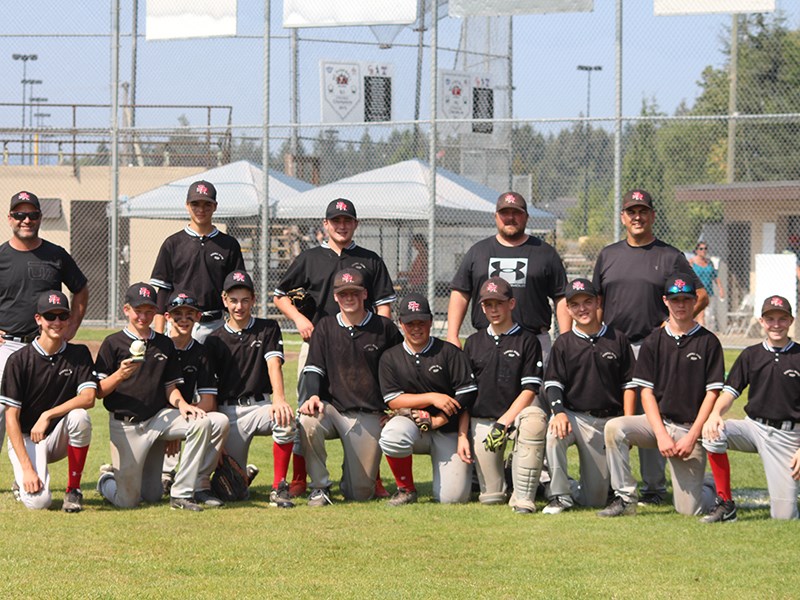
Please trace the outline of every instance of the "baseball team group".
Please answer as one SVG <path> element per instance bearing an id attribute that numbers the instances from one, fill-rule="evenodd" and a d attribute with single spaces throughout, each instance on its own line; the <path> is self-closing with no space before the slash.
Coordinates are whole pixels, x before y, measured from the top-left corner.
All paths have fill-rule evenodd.
<path id="1" fill-rule="evenodd" d="M 215 481 L 223 462 L 243 472 L 245 491 L 260 470 L 247 459 L 254 436 L 272 436 L 273 457 L 272 505 L 289 509 L 305 493 L 310 508 L 333 504 L 326 441 L 339 438 L 344 450 L 339 491 L 347 502 L 384 498 L 393 508 L 418 501 L 412 457 L 430 454 L 434 502 L 466 503 L 475 488 L 482 504 L 507 504 L 518 514 L 535 513 L 537 490 L 547 498 L 542 513 L 552 515 L 578 507 L 598 507 L 600 518 L 634 515 L 639 505 L 663 503 L 667 497 L 666 464 L 670 467 L 674 510 L 707 523 L 736 521 L 728 450 L 759 453 L 764 466 L 772 518 L 796 519 L 800 468 L 800 349 L 788 336 L 793 320 L 791 302 L 776 294 L 765 299 L 761 313 L 764 341 L 743 351 L 726 375 L 721 341 L 694 319 L 708 304 L 708 293 L 681 251 L 654 237 L 654 199 L 639 188 L 624 195 L 620 217 L 627 236 L 599 252 L 592 279 L 569 279 L 555 248 L 525 232 L 529 208 L 520 193 L 501 193 L 495 210 L 497 233 L 471 246 L 450 283 L 446 341 L 432 336 L 433 313 L 425 294 L 397 290 L 381 257 L 352 241 L 359 223 L 355 206 L 348 199 L 333 199 L 323 215 L 324 240 L 296 256 L 274 291 L 273 303 L 301 334 L 296 409 L 287 402 L 282 333 L 277 320 L 254 317 L 255 289 L 236 240 L 212 225 L 218 195 L 212 182 L 193 182 L 186 197 L 189 225 L 163 241 L 149 281 L 132 284 L 124 298 L 125 328 L 106 337 L 94 359 L 86 346 L 70 343 L 83 319 L 89 296 L 86 278 L 66 250 L 39 237 L 42 214 L 38 196 L 24 190 L 12 196 L 8 220 L 13 236 L 0 247 L 0 402 L 17 499 L 29 509 L 46 509 L 53 503 L 48 463 L 68 459 L 68 477 L 62 510 L 75 513 L 84 509 L 81 481 L 93 431 L 89 411 L 100 398 L 109 415 L 110 460 L 100 468 L 96 491 L 113 506 L 128 508 L 168 496 L 171 508 L 197 511 L 226 504 Z M 747 388 L 746 418 L 725 420 L 726 412 Z M 380 469 L 384 455 L 397 487 L 391 497 L 382 484 Z M 577 446 L 580 473 L 569 476 L 567 456 L 569 445 Z M 475 331 L 463 344 L 459 334 L 468 310 Z M 639 450 L 640 478 L 631 471 L 630 451 Z M 560 335 L 550 338 L 554 313 Z"/>

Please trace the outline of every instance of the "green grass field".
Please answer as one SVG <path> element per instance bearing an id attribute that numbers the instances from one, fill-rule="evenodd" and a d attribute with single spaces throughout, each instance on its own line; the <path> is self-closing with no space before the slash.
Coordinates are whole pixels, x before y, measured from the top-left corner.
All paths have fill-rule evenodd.
<path id="1" fill-rule="evenodd" d="M 256 438 L 249 459 L 262 468 L 250 501 L 196 514 L 171 511 L 166 503 L 123 512 L 103 503 L 94 488 L 99 466 L 109 460 L 107 413 L 99 404 L 93 411 L 94 435 L 84 479 L 86 511 L 79 514 L 62 514 L 60 506 L 66 479 L 66 460 L 51 466 L 54 509 L 41 512 L 26 511 L 8 492 L 0 492 L 0 568 L 7 573 L 0 583 L 0 597 L 128 598 L 305 597 L 332 598 L 553 598 L 796 597 L 800 578 L 793 560 L 800 523 L 771 521 L 763 502 L 765 480 L 757 455 L 732 454 L 733 485 L 745 505 L 736 524 L 701 526 L 696 519 L 676 515 L 671 507 L 642 508 L 637 516 L 603 521 L 595 516 L 595 510 L 579 509 L 559 515 L 515 515 L 505 506 L 440 506 L 430 502 L 430 460 L 423 455 L 414 460 L 422 499 L 418 504 L 391 510 L 384 502 L 345 503 L 334 488 L 334 506 L 310 510 L 301 499 L 294 510 L 273 509 L 267 502 L 271 481 L 271 439 Z M 331 475 L 336 479 L 342 455 L 338 441 L 329 442 Z M 12 479 L 9 461 L 0 459 L 0 489 L 7 489 Z M 287 390 L 294 386 L 295 361 L 286 364 Z M 395 489 L 385 462 L 381 470 L 389 490 Z M 296 349 L 296 338 L 287 335 L 287 352 Z M 742 401 L 738 401 L 734 413 L 741 414 Z M 727 353 L 727 368 L 736 353 Z"/>

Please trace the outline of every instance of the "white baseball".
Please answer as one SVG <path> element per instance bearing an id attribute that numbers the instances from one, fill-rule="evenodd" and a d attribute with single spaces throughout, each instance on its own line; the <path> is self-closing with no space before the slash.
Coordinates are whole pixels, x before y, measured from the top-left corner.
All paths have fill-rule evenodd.
<path id="1" fill-rule="evenodd" d="M 130 348 L 130 352 L 132 356 L 144 356 L 146 349 L 146 344 L 141 340 L 136 340 L 131 343 Z"/>

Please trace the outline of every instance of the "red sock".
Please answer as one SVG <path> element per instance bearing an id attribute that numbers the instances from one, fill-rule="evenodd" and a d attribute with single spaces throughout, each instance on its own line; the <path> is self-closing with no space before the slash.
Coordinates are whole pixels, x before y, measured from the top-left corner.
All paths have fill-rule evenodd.
<path id="1" fill-rule="evenodd" d="M 68 478 L 67 491 L 71 491 L 80 488 L 81 480 L 89 448 L 89 446 L 81 447 L 75 447 L 69 444 L 67 447 L 68 469 Z"/>
<path id="2" fill-rule="evenodd" d="M 304 456 L 297 454 L 292 454 L 293 476 L 292 482 L 302 483 L 305 484 L 307 479 L 306 463 L 305 462 Z"/>
<path id="3" fill-rule="evenodd" d="M 729 459 L 727 453 L 715 453 L 707 452 L 708 459 L 710 464 L 716 487 L 717 493 L 724 501 L 728 501 L 732 499 L 731 485 L 730 480 L 730 468 Z"/>
<path id="4" fill-rule="evenodd" d="M 412 468 L 413 464 L 413 455 L 401 458 L 396 458 L 387 456 L 386 458 L 389 465 L 395 478 L 396 482 L 398 488 L 403 488 L 409 491 L 415 491 Z"/>
<path id="5" fill-rule="evenodd" d="M 277 442 L 273 442 L 273 450 L 274 472 L 273 488 L 277 488 L 279 483 L 285 479 L 288 472 L 289 465 L 292 455 L 293 442 L 289 442 L 284 444 L 278 444 Z"/>

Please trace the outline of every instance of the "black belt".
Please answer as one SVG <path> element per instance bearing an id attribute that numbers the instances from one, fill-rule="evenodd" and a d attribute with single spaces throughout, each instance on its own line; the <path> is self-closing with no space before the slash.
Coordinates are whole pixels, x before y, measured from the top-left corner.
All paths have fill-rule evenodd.
<path id="1" fill-rule="evenodd" d="M 12 341 L 25 344 L 30 343 L 38 336 L 38 333 L 34 333 L 24 336 L 16 336 L 12 334 L 3 334 L 2 337 L 3 340 Z"/>
<path id="2" fill-rule="evenodd" d="M 752 421 L 753 420 L 761 424 L 769 426 L 779 430 L 788 431 L 793 431 L 800 422 L 798 422 L 791 420 L 777 420 L 760 418 L 756 417 L 752 417 Z"/>
<path id="3" fill-rule="evenodd" d="M 260 400 L 258 396 L 253 395 L 249 396 L 245 396 L 237 398 L 231 398 L 223 401 L 222 405 L 243 406 L 248 406 L 255 405 L 259 402 L 265 400 L 264 395 L 260 395 Z"/>
<path id="4" fill-rule="evenodd" d="M 211 311 L 205 312 L 201 314 L 200 323 L 203 323 L 215 321 L 221 319 L 224 313 L 220 310 L 216 311 Z"/>
<path id="5" fill-rule="evenodd" d="M 133 415 L 126 415 L 119 413 L 112 413 L 112 418 L 118 421 L 121 421 L 128 424 L 141 422 L 145 420 Z"/>
<path id="6" fill-rule="evenodd" d="M 662 417 L 662 421 L 665 423 L 679 426 L 687 428 L 691 428 L 693 424 L 693 422 L 679 422 L 672 419 L 666 417 Z"/>
<path id="7" fill-rule="evenodd" d="M 622 416 L 623 412 L 618 409 L 606 409 L 602 410 L 592 410 L 582 411 L 595 418 L 606 418 L 617 417 Z"/>

